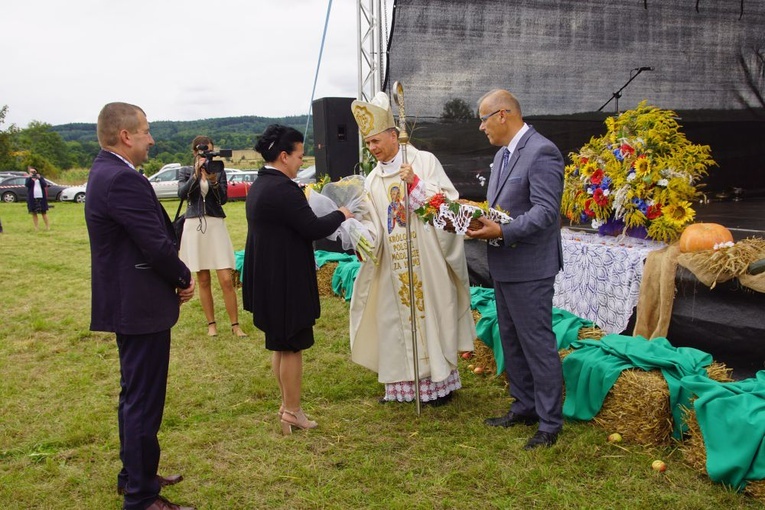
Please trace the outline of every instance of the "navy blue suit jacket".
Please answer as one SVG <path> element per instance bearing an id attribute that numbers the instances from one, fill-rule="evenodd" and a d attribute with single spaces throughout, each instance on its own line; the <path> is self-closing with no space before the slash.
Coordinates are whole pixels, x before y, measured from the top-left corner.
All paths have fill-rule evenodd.
<path id="1" fill-rule="evenodd" d="M 487 191 L 487 199 L 491 207 L 499 206 L 513 217 L 513 221 L 501 227 L 504 241 L 501 246 L 487 246 L 487 254 L 490 272 L 494 280 L 507 282 L 531 281 L 555 276 L 562 267 L 562 245 L 560 235 L 560 206 L 563 186 L 564 166 L 561 153 L 553 143 L 531 127 L 520 140 L 508 163 L 508 170 L 500 181 L 499 175 L 503 146 L 495 155 Z"/>
<path id="2" fill-rule="evenodd" d="M 147 334 L 168 330 L 178 321 L 180 303 L 175 289 L 190 286 L 190 271 L 178 257 L 172 224 L 147 179 L 114 154 L 102 149 L 95 159 L 88 178 L 85 215 L 91 246 L 92 298 L 91 330 L 113 332 L 130 335 Z"/>

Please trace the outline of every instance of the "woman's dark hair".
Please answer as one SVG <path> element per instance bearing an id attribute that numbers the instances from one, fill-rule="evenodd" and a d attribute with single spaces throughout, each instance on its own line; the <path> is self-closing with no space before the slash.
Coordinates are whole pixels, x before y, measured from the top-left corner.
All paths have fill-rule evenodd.
<path id="1" fill-rule="evenodd" d="M 192 142 L 192 152 L 196 151 L 197 147 L 200 145 L 207 145 L 207 150 L 212 151 L 214 150 L 214 145 L 213 141 L 210 137 L 201 135 L 200 136 L 196 136 Z"/>
<path id="2" fill-rule="evenodd" d="M 304 137 L 299 131 L 291 127 L 276 124 L 272 124 L 267 127 L 264 132 L 259 138 L 255 146 L 255 150 L 261 154 L 266 162 L 272 162 L 276 160 L 281 152 L 285 152 L 290 155 L 295 149 L 295 144 L 304 142 Z"/>

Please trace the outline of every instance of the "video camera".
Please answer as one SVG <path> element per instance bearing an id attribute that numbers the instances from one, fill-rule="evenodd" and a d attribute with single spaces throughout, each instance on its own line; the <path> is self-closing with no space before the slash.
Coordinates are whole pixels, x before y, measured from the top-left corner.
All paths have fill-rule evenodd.
<path id="1" fill-rule="evenodd" d="M 207 160 L 200 166 L 209 174 L 224 172 L 224 165 L 223 161 L 215 160 L 212 158 L 219 157 L 226 157 L 230 158 L 232 155 L 232 149 L 222 149 L 218 151 L 207 150 L 210 148 L 205 144 L 198 144 L 195 149 Z"/>

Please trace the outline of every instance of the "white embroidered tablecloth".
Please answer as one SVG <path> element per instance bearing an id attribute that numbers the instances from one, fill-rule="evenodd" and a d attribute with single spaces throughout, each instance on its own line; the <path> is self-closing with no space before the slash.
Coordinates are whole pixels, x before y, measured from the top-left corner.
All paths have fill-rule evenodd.
<path id="1" fill-rule="evenodd" d="M 579 317 L 593 321 L 601 329 L 609 333 L 620 333 L 624 331 L 638 302 L 644 262 L 649 252 L 664 247 L 664 243 L 621 236 L 617 237 L 601 236 L 597 234 L 564 229 L 560 232 L 562 236 L 564 268 L 556 277 L 553 306 L 570 312 Z"/>

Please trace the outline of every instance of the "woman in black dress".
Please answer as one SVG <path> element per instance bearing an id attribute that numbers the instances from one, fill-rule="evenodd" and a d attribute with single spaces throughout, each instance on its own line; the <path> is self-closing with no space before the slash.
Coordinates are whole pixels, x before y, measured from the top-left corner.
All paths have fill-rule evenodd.
<path id="1" fill-rule="evenodd" d="M 303 135 L 293 128 L 277 125 L 270 125 L 254 146 L 266 162 L 249 192 L 246 201 L 246 214 L 248 226 L 243 275 L 243 309 L 253 312 L 253 324 L 265 333 L 266 349 L 273 351 L 272 368 L 281 392 L 282 404 L 279 412 L 283 433 L 290 433 L 293 427 L 304 429 L 317 427 L 316 422 L 307 419 L 300 406 L 302 374 L 302 351 L 312 346 L 314 342 L 312 326 L 320 315 L 320 306 L 312 242 L 331 235 L 352 213 L 343 207 L 319 218 L 315 215 L 309 205 L 303 192 L 294 180 L 303 162 Z"/>

